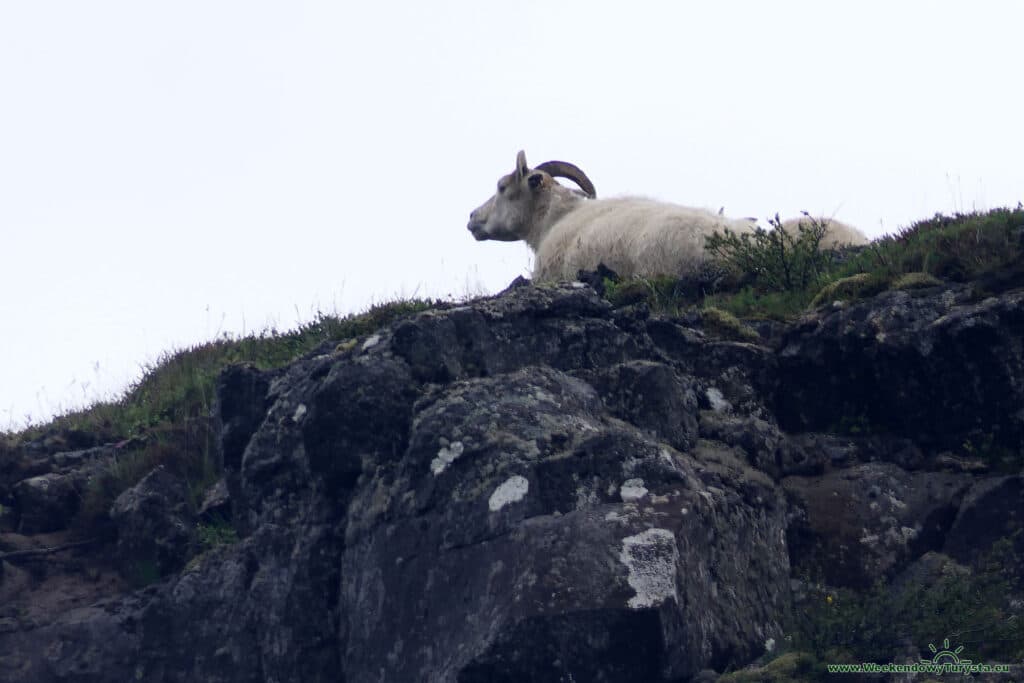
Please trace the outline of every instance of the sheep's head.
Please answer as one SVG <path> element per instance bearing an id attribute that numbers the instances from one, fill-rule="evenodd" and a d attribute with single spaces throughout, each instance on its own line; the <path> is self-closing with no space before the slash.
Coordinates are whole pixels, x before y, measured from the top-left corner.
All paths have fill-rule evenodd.
<path id="1" fill-rule="evenodd" d="M 496 194 L 471 213 L 468 229 L 477 240 L 517 241 L 526 239 L 533 227 L 537 213 L 548 205 L 552 192 L 572 193 L 554 181 L 554 177 L 569 178 L 581 187 L 583 196 L 594 198 L 595 192 L 593 184 L 579 168 L 566 162 L 556 161 L 545 162 L 533 170 L 528 167 L 524 151 L 517 154 L 515 171 L 499 179 Z"/>

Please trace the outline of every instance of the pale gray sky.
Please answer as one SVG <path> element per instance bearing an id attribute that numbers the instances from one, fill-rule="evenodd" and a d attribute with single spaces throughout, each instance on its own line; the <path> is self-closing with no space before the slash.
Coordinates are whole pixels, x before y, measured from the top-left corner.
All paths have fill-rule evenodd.
<path id="1" fill-rule="evenodd" d="M 320 310 L 346 312 L 398 295 L 441 295 L 496 291 L 530 268 L 529 252 L 522 244 L 476 243 L 465 229 L 468 212 L 486 198 L 523 148 L 532 164 L 557 157 L 584 167 L 602 195 L 641 194 L 744 216 L 825 212 L 877 235 L 936 212 L 1013 205 L 1024 198 L 1020 26 L 1024 24 L 1024 5 L 1012 2 L 530 2 L 464 2 L 52 1 L 0 0 L 0 429 L 118 392 L 163 351 L 272 324 L 284 329 Z"/>

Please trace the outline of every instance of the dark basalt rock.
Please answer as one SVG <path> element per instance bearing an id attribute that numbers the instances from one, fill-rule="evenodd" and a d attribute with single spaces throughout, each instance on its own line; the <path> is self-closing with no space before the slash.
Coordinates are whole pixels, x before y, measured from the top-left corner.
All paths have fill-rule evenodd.
<path id="1" fill-rule="evenodd" d="M 19 531 L 26 534 L 56 531 L 67 527 L 72 517 L 77 510 L 80 498 L 73 479 L 69 474 L 49 473 L 23 480 L 14 487 L 13 494 L 16 508 L 20 513 Z"/>
<path id="2" fill-rule="evenodd" d="M 221 478 L 206 490 L 203 494 L 202 500 L 196 515 L 198 519 L 206 523 L 230 520 L 232 513 L 230 495 L 225 479 Z"/>
<path id="3" fill-rule="evenodd" d="M 965 475 L 937 472 L 908 473 L 891 463 L 869 463 L 833 471 L 818 477 L 790 477 L 783 480 L 782 485 L 794 504 L 794 518 L 789 527 L 788 547 L 794 569 L 836 586 L 867 588 L 880 578 L 891 576 L 912 560 L 926 552 L 940 550 L 971 479 Z"/>
<path id="4" fill-rule="evenodd" d="M 1004 573 L 1012 579 L 1019 588 L 1024 589 L 1024 567 L 1007 561 L 1005 557 L 998 555 L 1000 549 L 1004 553 L 1008 550 L 1016 557 L 1024 557 L 1024 475 L 990 478 L 977 482 L 966 495 L 948 535 L 945 540 L 944 552 L 961 563 L 977 566 L 987 562 L 995 562 L 1003 565 Z M 995 546 L 1001 542 L 1010 544 L 1008 548 L 1001 549 Z"/>
<path id="5" fill-rule="evenodd" d="M 508 375 L 456 384 L 435 400 L 420 406 L 406 455 L 393 469 L 382 469 L 362 485 L 352 505 L 342 569 L 344 658 L 355 681 L 381 673 L 389 680 L 552 680 L 571 675 L 583 680 L 668 680 L 693 674 L 709 662 L 721 667 L 760 654 L 765 637 L 777 634 L 788 585 L 788 566 L 780 544 L 785 509 L 772 484 L 744 471 L 705 474 L 695 458 L 649 439 L 641 431 L 611 421 L 595 389 L 553 369 L 529 368 Z M 743 496 L 746 485 L 760 488 L 757 505 Z M 718 581 L 733 586 L 726 594 L 716 593 Z"/>
<path id="6" fill-rule="evenodd" d="M 152 580 L 180 569 L 189 558 L 195 540 L 194 520 L 187 503 L 188 497 L 186 483 L 162 467 L 157 467 L 137 484 L 120 495 L 111 507 L 110 516 L 117 530 L 117 550 L 129 574 L 137 580 Z"/>
<path id="7" fill-rule="evenodd" d="M 29 449 L 13 455 L 0 470 L 0 501 L 8 500 L 17 514 L 19 531 L 27 534 L 46 533 L 66 529 L 79 509 L 81 500 L 91 479 L 120 452 L 127 452 L 136 445 L 127 442 L 122 445 L 113 445 L 45 454 Z M 10 492 L 5 494 L 3 480 L 6 475 Z"/>
<path id="8" fill-rule="evenodd" d="M 13 683 L 126 680 L 177 681 L 691 681 L 745 666 L 779 644 L 795 578 L 819 577 L 832 585 L 857 587 L 935 571 L 937 550 L 970 568 L 975 555 L 1020 542 L 1021 477 L 992 477 L 974 453 L 982 443 L 1019 460 L 1021 451 L 1021 292 L 977 303 L 964 289 L 888 293 L 841 310 L 823 309 L 787 331 L 774 325 L 764 337 L 782 340 L 779 347 L 719 340 L 700 328 L 700 318 L 663 319 L 640 305 L 614 309 L 585 285 L 533 286 L 521 281 L 496 297 L 418 314 L 348 344 L 329 345 L 277 372 L 232 367 L 219 379 L 218 398 L 224 483 L 204 519 L 233 524 L 241 540 L 195 554 L 195 519 L 184 483 L 159 469 L 121 497 L 113 510 L 122 571 L 153 561 L 156 584 L 28 623 L 0 604 L 0 677 Z M 41 447 L 15 453 L 0 469 L 0 498 L 21 518 L 35 514 L 25 495 L 11 496 L 18 482 L 38 476 L 81 476 L 85 463 Z M 32 576 L 8 562 L 5 582 L 32 590 Z"/>
<path id="9" fill-rule="evenodd" d="M 631 361 L 596 372 L 580 374 L 601 393 L 602 400 L 613 415 L 650 432 L 654 437 L 662 439 L 678 450 L 685 451 L 692 447 L 697 437 L 698 427 L 697 383 L 693 378 L 680 375 L 670 365 L 649 361 Z"/>
<path id="10" fill-rule="evenodd" d="M 971 301 L 969 287 L 926 292 L 892 291 L 839 310 L 824 309 L 808 316 L 784 338 L 779 356 L 779 370 L 774 405 L 780 424 L 788 430 L 829 431 L 840 426 L 839 417 L 860 419 L 873 429 L 909 437 L 922 447 L 956 449 L 966 442 L 1004 448 L 1019 453 L 1024 446 L 1024 292 L 1020 290 L 978 302 Z"/>

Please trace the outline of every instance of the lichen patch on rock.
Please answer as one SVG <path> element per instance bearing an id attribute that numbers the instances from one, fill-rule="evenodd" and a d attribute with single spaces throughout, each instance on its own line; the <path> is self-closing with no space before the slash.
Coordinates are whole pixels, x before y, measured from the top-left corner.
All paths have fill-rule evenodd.
<path id="1" fill-rule="evenodd" d="M 464 449 L 462 442 L 456 441 L 447 446 L 443 446 L 438 452 L 436 456 L 431 463 L 431 470 L 434 475 L 439 475 L 453 462 L 463 453 Z"/>
<path id="2" fill-rule="evenodd" d="M 679 560 L 679 554 L 674 535 L 668 529 L 652 528 L 643 532 L 623 539 L 619 559 L 628 569 L 628 582 L 636 594 L 627 602 L 630 608 L 641 609 L 659 605 L 669 598 L 677 599 L 676 582 L 676 570 Z"/>
<path id="3" fill-rule="evenodd" d="M 529 481 L 524 477 L 520 475 L 514 475 L 497 487 L 490 497 L 488 503 L 489 508 L 492 512 L 496 512 L 511 503 L 521 501 L 525 496 L 529 490 Z"/>

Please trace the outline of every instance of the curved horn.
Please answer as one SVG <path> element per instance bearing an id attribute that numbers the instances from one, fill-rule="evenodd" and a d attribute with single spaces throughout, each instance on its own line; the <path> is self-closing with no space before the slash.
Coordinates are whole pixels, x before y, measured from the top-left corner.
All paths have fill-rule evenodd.
<path id="1" fill-rule="evenodd" d="M 588 197 L 592 198 L 596 198 L 596 191 L 593 184 L 583 171 L 579 168 L 571 163 L 560 161 L 548 161 L 537 166 L 535 170 L 543 171 L 554 177 L 563 177 L 573 181 L 581 188 Z"/>

